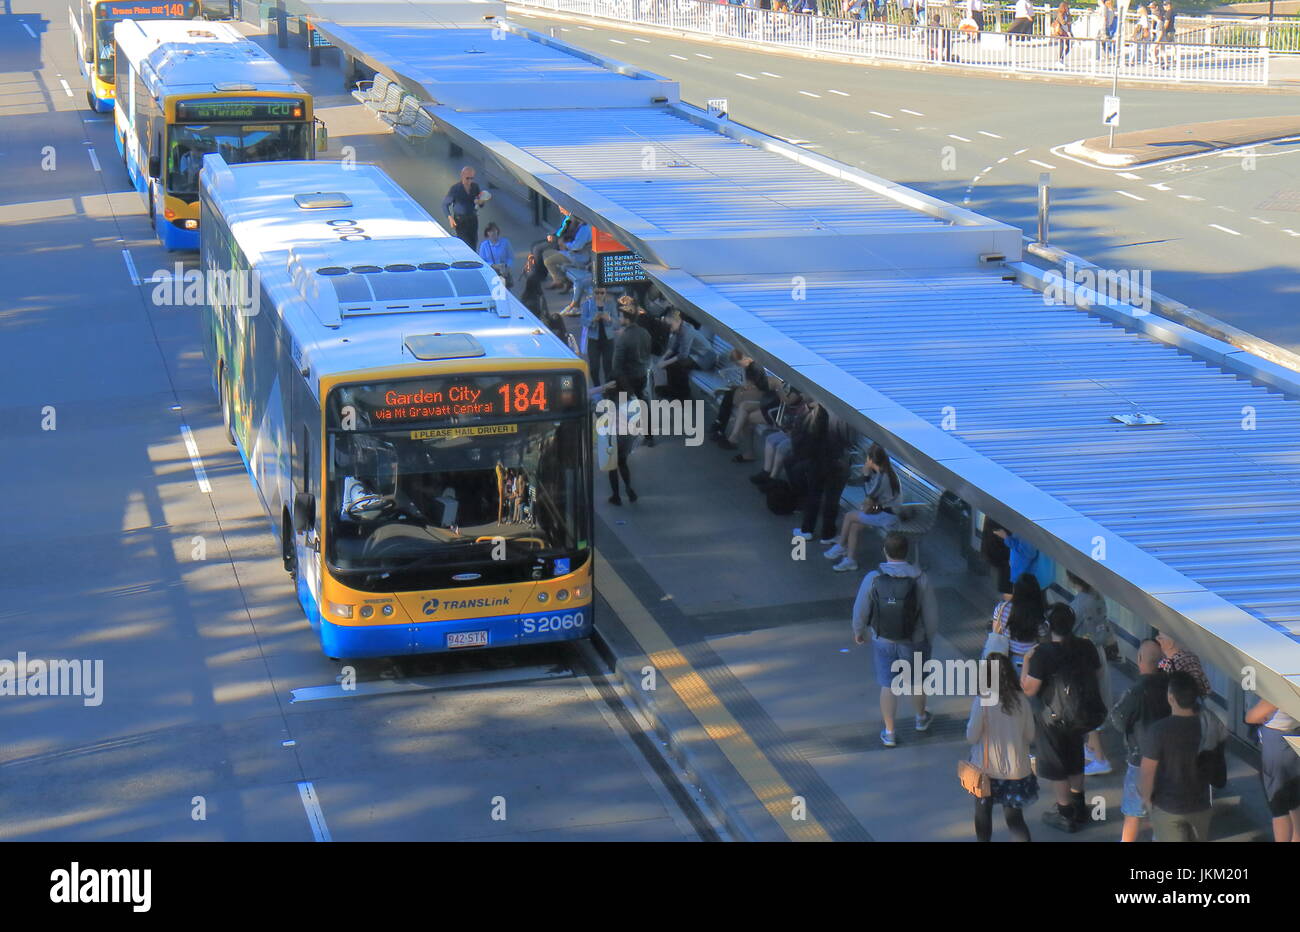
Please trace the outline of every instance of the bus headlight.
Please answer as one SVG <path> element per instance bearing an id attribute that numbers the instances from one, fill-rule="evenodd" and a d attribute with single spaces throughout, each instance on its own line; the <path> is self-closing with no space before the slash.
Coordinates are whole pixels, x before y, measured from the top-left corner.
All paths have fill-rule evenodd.
<path id="1" fill-rule="evenodd" d="M 374 612 L 374 607 L 368 604 L 362 606 L 360 610 L 360 617 L 365 618 L 369 618 L 373 616 Z"/>
<path id="2" fill-rule="evenodd" d="M 542 591 L 536 594 L 536 600 L 540 603 L 544 603 L 549 601 L 549 593 Z"/>
<path id="3" fill-rule="evenodd" d="M 341 618 L 350 619 L 353 617 L 354 606 L 350 604 L 343 604 L 327 601 L 326 603 L 329 613 Z"/>
<path id="4" fill-rule="evenodd" d="M 385 616 L 392 616 L 394 612 L 394 606 L 391 604 L 384 604 L 381 609 L 381 614 Z"/>
<path id="5" fill-rule="evenodd" d="M 184 228 L 187 230 L 197 230 L 200 222 L 196 219 L 188 219 L 184 221 Z"/>
<path id="6" fill-rule="evenodd" d="M 568 600 L 570 595 L 569 591 L 565 589 L 560 589 L 556 594 L 556 601 L 563 602 Z"/>

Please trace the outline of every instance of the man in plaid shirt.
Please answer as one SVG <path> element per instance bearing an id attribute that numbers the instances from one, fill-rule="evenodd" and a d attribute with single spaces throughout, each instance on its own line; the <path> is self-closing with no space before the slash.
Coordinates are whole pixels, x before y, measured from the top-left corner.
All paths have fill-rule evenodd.
<path id="1" fill-rule="evenodd" d="M 1193 653 L 1179 645 L 1172 637 L 1164 633 L 1157 633 L 1156 638 L 1164 652 L 1164 658 L 1158 663 L 1158 669 L 1168 674 L 1177 671 L 1185 672 L 1193 677 L 1202 696 L 1208 696 L 1211 692 L 1211 686 L 1198 657 Z"/>

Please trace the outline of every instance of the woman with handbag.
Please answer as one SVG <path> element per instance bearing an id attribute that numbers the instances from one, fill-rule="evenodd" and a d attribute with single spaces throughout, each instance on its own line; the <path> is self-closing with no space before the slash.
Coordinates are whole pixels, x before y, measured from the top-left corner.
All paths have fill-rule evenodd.
<path id="1" fill-rule="evenodd" d="M 1072 15 L 1067 0 L 1062 0 L 1053 18 L 1051 26 L 1052 35 L 1058 39 L 1059 55 L 1059 62 L 1063 64 L 1070 48 L 1070 38 L 1072 34 Z"/>
<path id="2" fill-rule="evenodd" d="M 1029 701 L 1023 694 L 1009 658 L 1005 654 L 993 653 L 980 663 L 988 665 L 980 680 L 995 688 L 983 691 L 973 700 L 966 732 L 967 742 L 972 745 L 970 760 L 959 762 L 958 770 L 960 782 L 975 798 L 975 832 L 978 841 L 986 842 L 992 839 L 992 811 L 994 804 L 1002 804 L 1006 824 L 1013 840 L 1029 842 L 1031 837 L 1023 816 L 1023 809 L 1038 798 L 1038 784 L 1030 765 L 1029 748 L 1035 733 L 1035 724 Z"/>

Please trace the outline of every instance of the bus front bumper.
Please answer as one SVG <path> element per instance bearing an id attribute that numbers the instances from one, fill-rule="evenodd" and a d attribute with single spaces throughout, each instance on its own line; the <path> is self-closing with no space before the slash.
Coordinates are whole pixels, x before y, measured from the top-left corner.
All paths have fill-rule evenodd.
<path id="1" fill-rule="evenodd" d="M 394 656 L 504 647 L 587 638 L 591 635 L 593 618 L 592 603 L 534 614 L 499 616 L 464 620 L 423 622 L 411 624 L 342 625 L 321 617 L 319 626 L 320 643 L 327 657 L 342 659 Z"/>

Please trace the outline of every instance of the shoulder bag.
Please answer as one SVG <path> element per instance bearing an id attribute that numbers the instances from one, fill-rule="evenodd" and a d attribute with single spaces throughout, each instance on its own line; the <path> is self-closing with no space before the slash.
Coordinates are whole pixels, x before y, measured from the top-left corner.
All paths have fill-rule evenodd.
<path id="1" fill-rule="evenodd" d="M 991 653 L 998 653 L 1010 657 L 1010 636 L 1005 632 L 1006 622 L 1009 615 L 1011 603 L 1004 601 L 996 605 L 993 616 L 992 624 L 981 653 L 981 659 L 986 659 Z"/>

